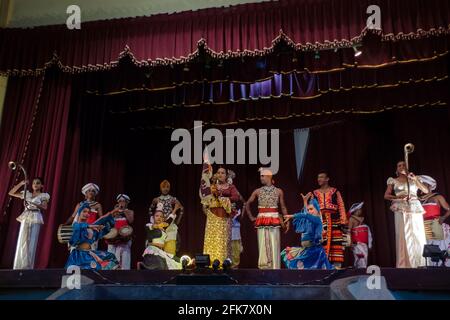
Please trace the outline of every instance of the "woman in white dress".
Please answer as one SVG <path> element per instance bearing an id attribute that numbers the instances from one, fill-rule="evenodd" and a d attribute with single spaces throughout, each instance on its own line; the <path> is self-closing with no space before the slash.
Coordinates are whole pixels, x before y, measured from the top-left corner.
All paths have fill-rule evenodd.
<path id="1" fill-rule="evenodd" d="M 20 182 L 19 184 L 13 187 L 9 193 L 10 196 L 22 199 L 24 199 L 24 193 L 27 204 L 25 209 L 17 219 L 21 223 L 17 244 L 14 262 L 13 269 L 33 269 L 34 265 L 36 250 L 39 237 L 39 233 L 41 225 L 44 224 L 42 212 L 46 210 L 50 198 L 50 194 L 42 192 L 43 188 L 43 180 L 40 178 L 34 178 L 32 181 L 32 192 L 27 190 L 19 191 L 20 188 L 25 185 L 25 181 Z"/>
<path id="2" fill-rule="evenodd" d="M 423 215 L 425 211 L 418 198 L 417 193 L 419 189 L 424 193 L 428 193 L 428 188 L 412 173 L 408 172 L 404 160 L 397 163 L 396 179 L 391 177 L 387 180 L 387 188 L 385 192 L 384 198 L 391 201 L 390 209 L 394 212 L 395 216 L 396 250 L 396 266 L 399 268 L 414 268 L 425 265 L 425 260 L 422 256 L 424 246 L 426 242 Z"/>

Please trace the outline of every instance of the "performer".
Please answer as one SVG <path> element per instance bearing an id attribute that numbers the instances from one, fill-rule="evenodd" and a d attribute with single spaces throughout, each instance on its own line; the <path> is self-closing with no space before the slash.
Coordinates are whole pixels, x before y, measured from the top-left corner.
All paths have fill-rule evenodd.
<path id="1" fill-rule="evenodd" d="M 302 211 L 293 215 L 285 215 L 284 219 L 286 222 L 293 218 L 293 224 L 297 233 L 301 233 L 301 247 L 287 247 L 281 252 L 281 256 L 285 264 L 288 269 L 333 269 L 333 265 L 329 262 L 323 247 L 321 243 L 322 239 L 322 221 L 319 204 L 315 198 L 314 200 L 312 193 L 308 193 L 306 196 L 302 194 L 304 206 Z"/>
<path id="2" fill-rule="evenodd" d="M 426 243 L 423 216 L 425 212 L 418 198 L 417 193 L 419 189 L 424 193 L 428 193 L 427 187 L 412 173 L 408 172 L 405 161 L 401 161 L 397 163 L 396 178 L 389 177 L 385 193 L 384 198 L 391 201 L 390 209 L 395 215 L 396 251 L 396 266 L 399 268 L 415 268 L 426 264 L 422 256 L 423 248 Z"/>
<path id="3" fill-rule="evenodd" d="M 218 169 L 216 174 L 212 177 L 212 167 L 206 158 L 203 166 L 201 183 L 200 188 L 200 192 L 201 202 L 203 206 L 203 210 L 207 217 L 205 229 L 204 248 L 202 253 L 210 255 L 210 261 L 219 260 L 222 264 L 227 258 L 231 258 L 231 221 L 237 212 L 237 205 L 240 199 L 238 190 L 233 184 L 229 184 L 226 180 L 227 176 L 227 172 L 225 168 L 221 167 Z M 211 178 L 214 180 L 211 182 Z"/>
<path id="4" fill-rule="evenodd" d="M 368 252 L 372 245 L 372 236 L 369 228 L 364 222 L 364 217 L 362 209 L 364 202 L 360 202 L 352 205 L 349 211 L 349 231 L 351 235 L 351 240 L 352 248 L 354 259 L 354 268 L 367 268 L 368 256 Z"/>
<path id="5" fill-rule="evenodd" d="M 122 270 L 130 270 L 131 266 L 131 249 L 132 241 L 130 237 L 125 237 L 125 238 L 120 235 L 118 235 L 116 239 L 106 240 L 108 244 L 108 252 L 113 253 L 117 258 L 119 263 Z M 109 213 L 114 217 L 115 223 L 115 228 L 119 231 L 123 227 L 134 223 L 134 211 L 129 209 L 128 205 L 130 201 L 130 197 L 125 194 L 120 194 L 116 197 L 117 203 L 114 210 Z"/>
<path id="6" fill-rule="evenodd" d="M 348 224 L 344 202 L 340 192 L 335 188 L 330 186 L 329 183 L 330 178 L 327 172 L 321 171 L 323 172 L 319 172 L 317 180 L 319 187 L 320 188 L 313 191 L 313 195 L 319 204 L 323 222 L 323 238 L 325 251 L 329 260 L 336 268 L 340 268 L 344 260 L 344 245 L 343 241 L 344 237 L 344 230 Z"/>
<path id="7" fill-rule="evenodd" d="M 430 191 L 428 194 L 423 195 L 420 199 L 425 212 L 424 217 L 426 240 L 428 244 L 438 245 L 442 251 L 450 251 L 450 228 L 449 224 L 445 223 L 446 219 L 450 216 L 450 206 L 444 197 L 438 193 L 435 192 L 437 185 L 436 181 L 431 176 L 422 175 L 418 177 Z M 445 265 L 450 268 L 450 259 L 447 259 Z M 444 209 L 445 214 L 441 216 L 441 209 Z M 440 261 L 439 265 L 443 263 Z"/>
<path id="8" fill-rule="evenodd" d="M 174 211 L 175 207 L 177 208 L 176 212 L 177 216 L 175 220 L 175 223 L 171 224 L 170 228 L 166 230 L 167 236 L 164 250 L 176 256 L 177 251 L 179 250 L 180 242 L 178 227 L 181 221 L 184 212 L 184 208 L 178 199 L 170 194 L 170 182 L 167 180 L 163 180 L 160 184 L 161 195 L 153 199 L 151 205 L 149 209 L 150 219 L 150 223 L 154 223 L 152 221 L 154 212 L 158 203 L 163 203 L 163 208 L 164 218 L 167 219 Z"/>
<path id="9" fill-rule="evenodd" d="M 77 215 L 78 210 L 83 203 L 87 203 L 89 206 L 89 216 L 87 222 L 88 224 L 92 224 L 99 218 L 103 215 L 102 207 L 100 203 L 95 200 L 100 190 L 97 184 L 92 183 L 88 183 L 82 187 L 81 192 L 85 196 L 85 200 L 77 204 L 71 217 L 67 220 L 66 224 L 72 224 L 76 215 Z M 95 250 L 97 249 L 98 243 L 96 242 L 92 244 L 92 248 Z"/>
<path id="10" fill-rule="evenodd" d="M 114 224 L 114 217 L 109 213 L 96 221 L 92 224 L 88 222 L 91 215 L 91 208 L 87 202 L 83 202 L 78 208 L 72 225 L 73 227 L 73 233 L 69 243 L 71 245 L 69 258 L 66 263 L 66 268 L 73 265 L 78 266 L 82 269 L 109 270 L 116 269 L 120 267 L 118 262 L 114 254 L 109 252 L 94 250 L 91 245 L 96 242 L 109 232 Z"/>
<path id="11" fill-rule="evenodd" d="M 239 267 L 240 263 L 240 257 L 243 251 L 243 247 L 241 239 L 241 231 L 240 231 L 242 216 L 243 218 L 242 212 L 242 208 L 239 208 L 236 215 L 232 219 L 231 245 L 231 252 L 232 250 L 231 257 L 232 265 L 231 267 L 235 269 Z M 235 177 L 234 171 L 228 169 L 227 182 L 230 184 L 232 184 Z M 239 193 L 240 203 L 245 205 L 245 200 Z"/>
<path id="12" fill-rule="evenodd" d="M 181 269 L 182 267 L 179 259 L 172 254 L 164 250 L 167 236 L 166 230 L 174 223 L 176 216 L 175 214 L 170 214 L 166 222 L 164 218 L 164 207 L 163 203 L 158 203 L 155 210 L 153 222 L 146 225 L 147 239 L 147 247 L 143 254 L 143 265 L 146 269 L 157 270 L 164 270 Z"/>
<path id="13" fill-rule="evenodd" d="M 27 203 L 25 209 L 22 213 L 16 220 L 21 223 L 14 261 L 13 269 L 33 269 L 34 267 L 35 257 L 41 224 L 44 224 L 42 213 L 43 211 L 47 210 L 48 203 L 50 198 L 49 194 L 43 192 L 43 182 L 42 178 L 34 178 L 32 181 L 32 192 L 25 190 L 19 192 L 19 189 L 25 185 L 25 180 L 21 182 L 12 188 L 9 193 L 10 196 L 22 199 L 25 197 Z"/>
<path id="14" fill-rule="evenodd" d="M 281 207 L 282 216 L 287 215 L 287 211 L 284 199 L 284 194 L 282 190 L 273 185 L 273 181 L 272 172 L 266 168 L 260 168 L 260 180 L 263 186 L 255 190 L 247 202 L 245 208 L 250 220 L 255 222 L 255 226 L 257 230 L 258 246 L 259 251 L 258 268 L 263 269 L 280 269 L 280 227 L 283 227 L 287 233 L 289 226 L 289 221 L 285 224 L 277 208 Z M 250 205 L 258 198 L 258 214 L 256 218 L 251 213 Z"/>

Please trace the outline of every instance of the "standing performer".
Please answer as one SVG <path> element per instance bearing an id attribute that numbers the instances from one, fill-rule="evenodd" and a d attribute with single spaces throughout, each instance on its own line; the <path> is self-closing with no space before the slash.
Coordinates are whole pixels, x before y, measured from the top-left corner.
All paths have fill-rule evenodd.
<path id="1" fill-rule="evenodd" d="M 65 269 L 73 265 L 78 266 L 82 269 L 110 270 L 119 268 L 119 264 L 114 254 L 104 251 L 100 251 L 92 249 L 92 245 L 108 233 L 114 224 L 114 219 L 110 213 L 107 214 L 93 223 L 92 224 L 88 222 L 91 215 L 91 208 L 87 202 L 83 202 L 78 208 L 72 225 L 73 227 L 73 233 L 69 242 L 71 246 L 70 250 L 70 254 L 66 263 Z"/>
<path id="2" fill-rule="evenodd" d="M 336 268 L 340 268 L 344 260 L 344 239 L 343 231 L 347 226 L 348 222 L 344 202 L 340 192 L 335 188 L 330 186 L 329 183 L 330 178 L 327 172 L 321 171 L 318 175 L 317 181 L 320 188 L 313 191 L 314 198 L 318 201 L 323 219 L 323 234 L 324 248 L 329 260 Z"/>
<path id="3" fill-rule="evenodd" d="M 158 203 L 155 209 L 153 222 L 146 225 L 147 248 L 145 250 L 143 254 L 143 263 L 141 264 L 144 268 L 152 270 L 166 270 L 181 269 L 182 267 L 178 258 L 169 252 L 165 251 L 165 244 L 167 236 L 166 230 L 169 229 L 170 225 L 174 223 L 176 216 L 172 213 L 165 221 L 164 214 L 164 207 L 163 203 Z"/>
<path id="4" fill-rule="evenodd" d="M 418 199 L 417 193 L 419 189 L 424 193 L 428 193 L 428 190 L 413 173 L 408 172 L 406 164 L 403 160 L 397 163 L 396 178 L 389 177 L 385 193 L 384 198 L 391 201 L 390 209 L 395 215 L 396 251 L 396 266 L 399 268 L 415 268 L 426 264 L 422 256 L 423 248 L 426 243 L 423 215 L 425 211 L 420 203 Z"/>
<path id="5" fill-rule="evenodd" d="M 130 201 L 130 197 L 125 194 L 120 194 L 116 197 L 117 203 L 114 210 L 110 212 L 114 218 L 115 222 L 115 227 L 119 232 L 119 234 L 116 239 L 106 240 L 108 244 L 108 252 L 113 253 L 117 258 L 119 263 L 122 270 L 130 270 L 131 266 L 131 249 L 132 241 L 129 236 L 123 237 L 120 235 L 120 229 L 133 223 L 134 221 L 134 211 L 127 208 Z"/>
<path id="6" fill-rule="evenodd" d="M 43 182 L 42 178 L 34 178 L 32 181 L 32 192 L 25 190 L 19 192 L 18 190 L 25 185 L 25 180 L 12 188 L 9 193 L 10 196 L 26 200 L 26 205 L 25 209 L 22 213 L 16 220 L 20 222 L 20 228 L 14 261 L 13 269 L 33 269 L 34 267 L 35 257 L 41 224 L 44 224 L 42 213 L 42 211 L 46 211 L 50 197 L 50 194 L 42 192 L 43 188 Z"/>
<path id="7" fill-rule="evenodd" d="M 180 242 L 178 227 L 181 221 L 184 212 L 184 208 L 178 199 L 170 194 L 170 182 L 167 180 L 163 180 L 160 184 L 161 195 L 153 199 L 151 205 L 149 209 L 150 219 L 150 223 L 153 223 L 154 214 L 156 207 L 158 203 L 162 203 L 163 207 L 163 211 L 164 217 L 167 220 L 174 211 L 175 206 L 177 208 L 176 212 L 177 216 L 174 222 L 166 232 L 167 236 L 164 250 L 176 256 L 177 251 L 179 250 Z"/>
<path id="8" fill-rule="evenodd" d="M 316 199 L 312 198 L 312 194 L 309 192 L 306 196 L 302 194 L 304 206 L 302 211 L 293 215 L 285 215 L 284 218 L 287 221 L 293 218 L 293 224 L 297 233 L 301 233 L 301 247 L 288 247 L 281 252 L 281 256 L 285 264 L 288 269 L 333 269 L 333 265 L 331 265 L 321 244 L 322 238 L 322 219 L 319 205 Z M 308 202 L 311 197 L 312 200 Z"/>
<path id="9" fill-rule="evenodd" d="M 430 191 L 428 194 L 423 195 L 420 199 L 425 212 L 424 216 L 425 230 L 427 244 L 437 245 L 443 251 L 450 251 L 450 228 L 449 224 L 445 223 L 446 219 L 450 216 L 450 206 L 444 197 L 438 193 L 435 192 L 437 185 L 436 181 L 431 176 L 422 175 L 418 177 Z M 450 259 L 447 259 L 445 265 L 450 268 Z M 441 208 L 445 211 L 445 215 L 441 215 Z M 442 265 L 442 262 L 438 263 Z"/>
<path id="10" fill-rule="evenodd" d="M 260 168 L 260 179 L 263 186 L 255 190 L 247 202 L 245 207 L 248 215 L 251 221 L 255 221 L 255 226 L 257 230 L 258 246 L 259 251 L 258 268 L 263 269 L 280 269 L 280 227 L 283 227 L 287 233 L 289 227 L 289 223 L 285 224 L 278 210 L 279 204 L 283 216 L 287 215 L 287 211 L 284 199 L 284 194 L 282 189 L 278 188 L 273 185 L 273 181 L 272 172 L 266 168 Z M 256 218 L 251 213 L 250 205 L 258 198 L 258 214 Z"/>
<path id="11" fill-rule="evenodd" d="M 351 240 L 352 248 L 354 259 L 354 268 L 367 268 L 368 256 L 368 252 L 372 245 L 372 238 L 370 230 L 368 226 L 364 222 L 364 217 L 362 209 L 364 202 L 360 202 L 352 205 L 349 211 L 349 231 L 351 235 Z"/>
<path id="12" fill-rule="evenodd" d="M 101 204 L 95 200 L 100 190 L 97 184 L 92 183 L 88 183 L 82 187 L 81 192 L 85 196 L 85 200 L 77 204 L 71 217 L 67 220 L 66 224 L 72 224 L 77 214 L 78 210 L 82 204 L 86 203 L 89 207 L 89 215 L 87 219 L 87 224 L 93 224 L 98 218 L 102 217 L 103 213 Z M 92 248 L 95 250 L 97 249 L 98 243 L 96 242 L 92 244 Z"/>
<path id="13" fill-rule="evenodd" d="M 203 165 L 202 176 L 200 188 L 200 192 L 201 202 L 203 206 L 203 210 L 207 217 L 205 229 L 204 248 L 203 253 L 210 255 L 210 261 L 219 260 L 222 264 L 226 259 L 231 258 L 231 221 L 237 212 L 237 204 L 240 198 L 239 193 L 235 186 L 226 182 L 227 174 L 226 169 L 222 167 L 218 169 L 211 183 L 212 173 L 212 168 L 207 159 L 206 159 Z"/>

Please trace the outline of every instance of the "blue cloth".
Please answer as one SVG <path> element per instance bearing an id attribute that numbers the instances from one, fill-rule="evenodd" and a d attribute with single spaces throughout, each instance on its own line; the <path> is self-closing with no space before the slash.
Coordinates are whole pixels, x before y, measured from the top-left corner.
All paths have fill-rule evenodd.
<path id="1" fill-rule="evenodd" d="M 301 241 L 310 241 L 311 246 L 307 247 L 287 247 L 281 252 L 281 256 L 285 264 L 288 269 L 333 269 L 335 268 L 331 265 L 321 244 L 322 234 L 322 221 L 320 217 L 308 213 L 305 207 L 301 212 L 294 214 L 293 223 L 296 232 L 301 234 Z M 309 203 L 313 205 L 320 214 L 320 209 L 316 200 L 315 199 Z"/>
<path id="2" fill-rule="evenodd" d="M 77 246 L 83 243 L 87 243 L 91 245 L 109 232 L 114 223 L 114 218 L 110 214 L 100 219 L 94 224 L 106 226 L 100 231 L 96 231 L 88 228 L 88 224 L 84 222 L 74 222 L 72 226 L 73 228 L 73 233 L 71 238 L 69 244 L 74 247 L 71 251 L 65 266 L 67 268 L 72 265 L 78 266 L 82 269 L 88 269 L 105 270 L 117 268 L 119 264 L 114 254 L 113 253 L 97 250 L 86 250 L 78 249 Z M 78 216 L 84 208 L 77 213 Z M 92 233 L 92 237 L 88 237 L 90 233 Z"/>

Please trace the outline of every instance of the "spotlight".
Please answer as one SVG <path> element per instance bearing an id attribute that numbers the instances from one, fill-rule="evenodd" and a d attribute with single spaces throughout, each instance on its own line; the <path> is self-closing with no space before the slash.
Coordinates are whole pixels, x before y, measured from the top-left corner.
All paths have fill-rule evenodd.
<path id="1" fill-rule="evenodd" d="M 318 50 L 315 51 L 314 59 L 318 60 L 319 58 L 320 60 L 320 55 Z"/>
<path id="2" fill-rule="evenodd" d="M 195 257 L 196 268 L 208 268 L 210 265 L 210 256 L 207 254 L 197 254 Z"/>
<path id="3" fill-rule="evenodd" d="M 186 63 L 183 68 L 184 73 L 185 72 L 189 72 L 190 70 L 190 69 Z"/>
<path id="4" fill-rule="evenodd" d="M 219 62 L 217 66 L 217 67 L 222 68 L 223 66 L 223 60 L 221 60 L 223 59 L 219 60 Z"/>
<path id="5" fill-rule="evenodd" d="M 262 57 L 260 60 L 259 58 L 256 62 L 256 68 L 261 70 L 266 68 L 266 62 Z"/>
<path id="6" fill-rule="evenodd" d="M 231 259 L 229 258 L 228 258 L 223 262 L 222 267 L 224 271 L 225 272 L 229 271 L 231 269 L 232 263 Z"/>
<path id="7" fill-rule="evenodd" d="M 213 262 L 212 267 L 215 273 L 216 272 L 217 272 L 220 266 L 220 261 L 217 259 L 216 258 Z"/>
<path id="8" fill-rule="evenodd" d="M 180 259 L 180 263 L 181 261 L 183 271 L 185 271 L 187 266 L 191 264 L 192 263 L 192 259 L 188 256 L 187 255 L 183 255 Z"/>
<path id="9" fill-rule="evenodd" d="M 291 59 L 292 63 L 296 63 L 298 60 L 296 56 L 292 57 L 292 61 Z"/>
<path id="10" fill-rule="evenodd" d="M 356 46 L 353 46 L 354 54 L 355 57 L 357 57 L 361 55 L 362 53 L 362 51 L 357 49 Z"/>

